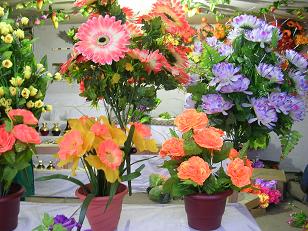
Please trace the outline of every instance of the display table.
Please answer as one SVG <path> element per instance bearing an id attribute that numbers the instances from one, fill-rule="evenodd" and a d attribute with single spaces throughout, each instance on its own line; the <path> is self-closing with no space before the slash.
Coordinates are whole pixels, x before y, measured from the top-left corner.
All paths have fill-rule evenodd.
<path id="1" fill-rule="evenodd" d="M 184 205 L 175 205 L 171 204 L 165 205 L 154 204 L 148 205 L 140 205 L 124 204 L 120 220 L 117 231 L 173 231 L 171 230 L 180 231 L 193 231 L 194 229 L 189 228 L 187 224 L 187 220 L 185 212 Z M 78 204 L 58 204 L 22 202 L 19 217 L 19 224 L 15 231 L 29 231 L 36 227 L 40 224 L 42 217 L 45 212 L 51 215 L 62 214 L 69 216 L 74 213 L 79 206 Z M 222 225 L 218 230 L 225 231 L 261 231 L 261 230 L 249 212 L 243 205 L 236 203 L 232 204 L 228 204 L 223 218 Z M 85 219 L 84 228 L 89 228 L 88 222 Z"/>

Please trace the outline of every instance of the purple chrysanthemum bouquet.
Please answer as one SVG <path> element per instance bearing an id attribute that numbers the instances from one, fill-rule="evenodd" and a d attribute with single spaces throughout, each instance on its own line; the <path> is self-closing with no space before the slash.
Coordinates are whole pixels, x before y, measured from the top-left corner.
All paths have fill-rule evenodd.
<path id="1" fill-rule="evenodd" d="M 198 65 L 192 65 L 191 76 L 198 74 L 198 81 L 193 82 L 186 87 L 191 95 L 188 104 L 207 113 L 212 123 L 216 126 L 226 131 L 229 138 L 233 141 L 234 147 L 239 148 L 245 143 L 251 148 L 265 148 L 269 142 L 269 133 L 274 132 L 279 136 L 282 144 L 283 156 L 291 151 L 300 138 L 300 134 L 291 128 L 294 122 L 303 120 L 305 115 L 305 96 L 308 90 L 307 71 L 308 62 L 302 55 L 293 50 L 288 50 L 283 53 L 277 53 L 277 44 L 281 34 L 278 28 L 252 15 L 241 15 L 234 18 L 226 28 L 231 28 L 223 41 L 211 36 L 202 41 L 196 41 L 194 52 L 199 55 Z"/>

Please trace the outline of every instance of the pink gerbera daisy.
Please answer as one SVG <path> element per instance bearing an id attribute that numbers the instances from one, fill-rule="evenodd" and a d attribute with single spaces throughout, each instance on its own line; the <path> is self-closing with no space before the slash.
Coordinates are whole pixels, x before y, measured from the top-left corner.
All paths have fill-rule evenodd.
<path id="1" fill-rule="evenodd" d="M 180 68 L 187 68 L 189 63 L 188 64 L 188 59 L 185 51 L 182 50 L 177 47 L 170 45 L 168 45 L 167 48 L 169 52 L 170 52 L 174 59 L 174 62 L 173 60 L 172 65 L 177 67 Z"/>
<path id="2" fill-rule="evenodd" d="M 78 31 L 77 36 L 80 41 L 75 44 L 76 50 L 88 59 L 96 63 L 103 64 L 110 64 L 114 61 L 118 61 L 126 55 L 124 54 L 128 51 L 129 39 L 130 39 L 129 34 L 123 25 L 122 26 L 120 20 L 116 21 L 116 18 L 106 15 L 105 17 L 101 16 L 92 18 L 85 23 L 81 25 Z"/>
<path id="3" fill-rule="evenodd" d="M 89 5 L 96 1 L 97 0 L 77 0 L 74 2 L 74 6 L 77 7 L 81 8 L 82 7 L 86 5 Z"/>
<path id="4" fill-rule="evenodd" d="M 129 50 L 128 55 L 134 59 L 138 59 L 141 61 L 140 62 L 144 63 L 145 70 L 150 74 L 153 71 L 155 74 L 161 71 L 162 67 L 166 61 L 166 58 L 157 50 L 153 52 L 147 50 L 131 49 L 133 50 Z"/>
<path id="5" fill-rule="evenodd" d="M 102 163 L 109 167 L 110 168 L 115 170 L 116 169 L 121 165 L 122 161 L 123 154 L 119 147 L 113 140 L 109 139 L 102 142 L 99 146 L 97 152 L 97 154 Z"/>
<path id="6" fill-rule="evenodd" d="M 137 37 L 139 37 L 143 35 L 143 32 L 139 25 L 136 24 L 128 21 L 126 21 L 125 26 L 126 29 L 129 33 L 132 38 Z"/>

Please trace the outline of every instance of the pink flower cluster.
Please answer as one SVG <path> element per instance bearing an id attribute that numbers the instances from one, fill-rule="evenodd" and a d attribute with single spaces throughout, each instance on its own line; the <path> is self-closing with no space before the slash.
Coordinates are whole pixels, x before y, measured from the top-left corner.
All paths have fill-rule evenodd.
<path id="1" fill-rule="evenodd" d="M 272 204 L 272 203 L 277 204 L 280 202 L 281 194 L 279 190 L 265 187 L 261 187 L 261 192 L 267 194 L 269 197 L 269 203 Z"/>

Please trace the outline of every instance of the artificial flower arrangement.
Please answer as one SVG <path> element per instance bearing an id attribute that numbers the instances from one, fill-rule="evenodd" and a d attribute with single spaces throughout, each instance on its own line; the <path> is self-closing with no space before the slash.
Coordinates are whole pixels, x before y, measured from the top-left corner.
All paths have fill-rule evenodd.
<path id="1" fill-rule="evenodd" d="M 107 205 L 96 205 L 99 209 L 99 214 L 104 216 L 104 209 L 106 213 L 115 211 L 113 199 L 119 193 L 126 194 L 127 190 L 120 182 L 134 179 L 141 175 L 140 171 L 144 168 L 144 164 L 137 168 L 135 172 L 125 174 L 128 165 L 125 165 L 126 155 L 130 155 L 130 150 L 133 145 L 140 151 L 147 151 L 156 152 L 158 151 L 155 140 L 150 139 L 151 133 L 147 126 L 137 122 L 133 123 L 124 130 L 114 124 L 110 124 L 107 118 L 103 116 L 96 119 L 84 116 L 79 119 L 72 119 L 68 121 L 71 128 L 63 137 L 59 139 L 59 150 L 57 157 L 59 160 L 58 166 L 62 167 L 70 163 L 73 177 L 80 161 L 89 178 L 90 184 L 86 185 L 75 178 L 59 174 L 39 178 L 36 180 L 41 180 L 62 179 L 70 181 L 81 187 L 77 194 L 85 197 L 80 211 L 79 224 L 82 225 L 88 207 L 91 208 L 92 202 L 94 203 L 95 198 L 105 197 L 109 197 Z M 90 224 L 94 230 L 101 230 L 103 229 L 95 228 L 90 214 L 88 217 Z M 112 216 L 119 218 L 120 209 L 118 214 L 107 215 L 108 220 Z M 114 228 L 104 227 L 104 230 L 114 230 L 117 224 L 117 221 Z M 110 210 L 108 206 L 112 206 Z"/>
<path id="2" fill-rule="evenodd" d="M 24 109 L 13 109 L 8 112 L 7 118 L 2 117 L 0 123 L 0 170 L 0 198 L 7 196 L 9 193 L 13 192 L 11 187 L 14 179 L 18 172 L 21 172 L 29 166 L 29 162 L 32 158 L 32 155 L 35 154 L 35 144 L 40 144 L 40 138 L 38 132 L 33 128 L 37 125 L 38 121 L 35 117 L 32 112 Z"/>
<path id="3" fill-rule="evenodd" d="M 224 141 L 223 137 L 225 132 L 209 125 L 207 116 L 204 112 L 199 112 L 194 109 L 187 109 L 180 115 L 175 118 L 175 125 L 182 134 L 180 138 L 176 132 L 172 132 L 172 137 L 164 142 L 159 153 L 162 158 L 168 157 L 171 159 L 165 160 L 163 167 L 168 169 L 171 176 L 164 185 L 166 190 L 170 191 L 173 196 L 181 196 L 196 193 L 214 194 L 232 189 L 239 190 L 245 187 L 250 186 L 251 182 L 252 170 L 251 161 L 246 158 L 244 153 L 240 153 L 232 148 L 232 143 Z M 221 162 L 229 158 L 231 160 L 227 167 L 226 172 L 221 166 L 217 167 L 214 165 Z"/>
<path id="4" fill-rule="evenodd" d="M 239 152 L 232 148 L 232 143 L 223 141 L 224 131 L 209 125 L 207 115 L 194 109 L 188 109 L 175 118 L 175 125 L 182 134 L 180 137 L 174 130 L 171 134 L 173 137 L 164 142 L 159 153 L 161 157 L 166 158 L 162 167 L 168 169 L 170 177 L 163 185 L 164 193 L 170 193 L 172 197 L 180 197 L 184 196 L 185 208 L 187 213 L 188 223 L 191 227 L 200 230 L 213 230 L 219 228 L 226 201 L 227 196 L 231 195 L 233 190 L 239 191 L 242 189 L 251 185 L 251 179 L 253 170 L 251 161 L 247 159 L 244 152 Z M 230 159 L 226 169 L 223 168 L 222 161 Z"/>
<path id="5" fill-rule="evenodd" d="M 283 157 L 288 154 L 298 142 L 300 135 L 297 131 L 292 131 L 292 126 L 294 122 L 303 120 L 305 115 L 305 95 L 308 89 L 308 85 L 306 80 L 307 60 L 294 50 L 287 50 L 282 54 L 276 52 L 280 33 L 279 29 L 252 15 L 239 15 L 230 22 L 233 29 L 228 32 L 227 38 L 224 42 L 218 41 L 216 37 L 209 37 L 202 41 L 202 47 L 194 54 L 200 56 L 200 61 L 191 69 L 196 73 L 192 74 L 193 79 L 188 87 L 188 91 L 192 94 L 190 101 L 192 107 L 198 108 L 208 114 L 210 121 L 218 127 L 225 130 L 228 136 L 232 141 L 236 150 L 246 143 L 245 148 L 265 148 L 269 142 L 269 132 L 275 132 L 281 140 Z"/>
<path id="6" fill-rule="evenodd" d="M 58 72 L 54 76 L 46 70 L 46 56 L 38 63 L 37 63 L 32 50 L 33 40 L 28 39 L 26 33 L 23 29 L 28 25 L 30 19 L 23 17 L 16 21 L 9 18 L 9 10 L 1 7 L 0 12 L 0 49 L 1 53 L 0 60 L 0 74 L 1 78 L 0 85 L 0 113 L 2 117 L 13 108 L 24 108 L 32 111 L 35 116 L 39 118 L 42 112 L 49 111 L 52 109 L 51 105 L 45 105 L 43 101 L 44 100 L 48 83 L 53 80 L 59 80 L 63 77 Z"/>

